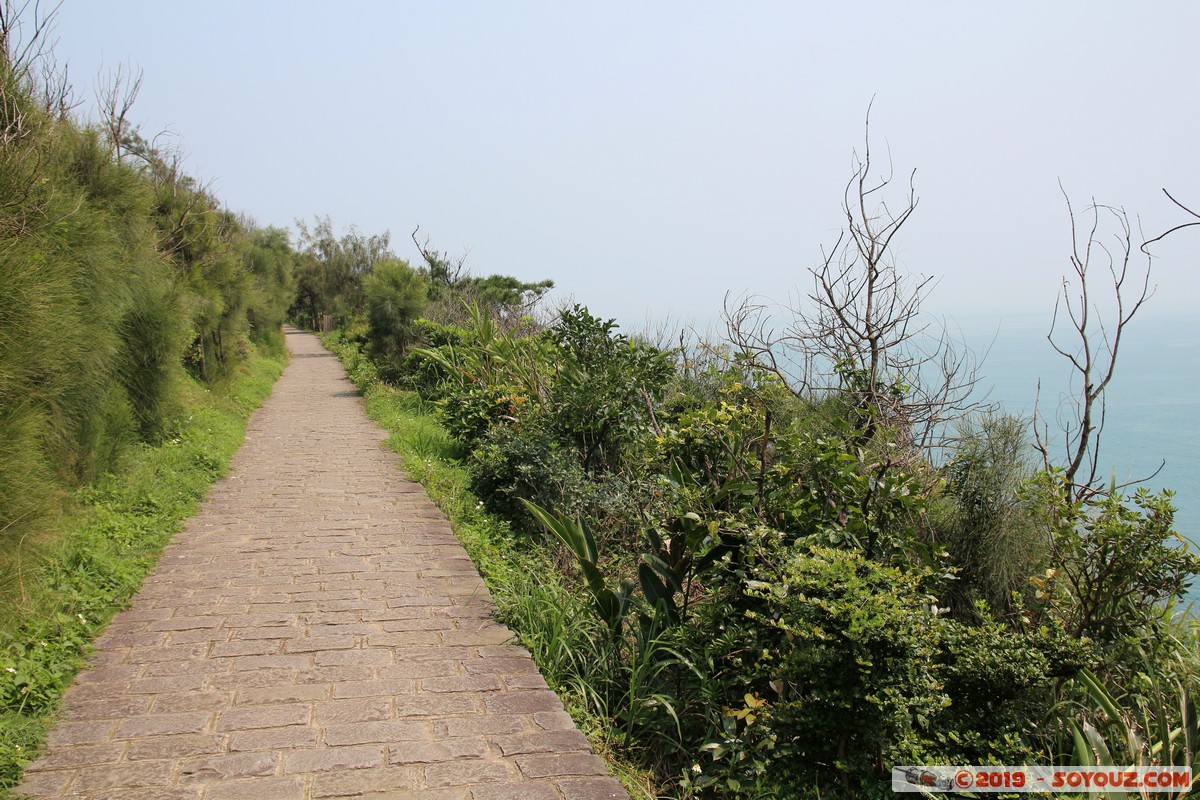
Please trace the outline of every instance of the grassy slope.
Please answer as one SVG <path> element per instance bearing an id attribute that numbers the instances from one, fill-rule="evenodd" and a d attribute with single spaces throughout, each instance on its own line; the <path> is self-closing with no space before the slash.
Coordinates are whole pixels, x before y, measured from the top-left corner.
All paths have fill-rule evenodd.
<path id="1" fill-rule="evenodd" d="M 138 589 L 162 550 L 221 474 L 242 442 L 249 414 L 267 398 L 285 363 L 283 358 L 252 357 L 226 385 L 211 390 L 190 381 L 183 389 L 185 413 L 173 436 L 157 447 L 141 446 L 127 455 L 119 475 L 107 475 L 95 486 L 78 493 L 66 514 L 35 543 L 27 542 L 0 562 L 0 574 L 10 577 L 0 590 L 0 800 L 9 796 L 9 789 L 18 782 L 24 765 L 32 758 L 54 719 L 62 691 L 70 684 L 91 642 Z"/>

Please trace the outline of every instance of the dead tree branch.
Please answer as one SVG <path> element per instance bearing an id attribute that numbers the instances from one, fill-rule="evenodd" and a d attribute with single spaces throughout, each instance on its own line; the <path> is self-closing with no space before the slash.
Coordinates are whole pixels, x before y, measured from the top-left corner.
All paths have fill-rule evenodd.
<path id="1" fill-rule="evenodd" d="M 0 4 L 0 54 L 11 74 L 18 84 L 24 84 L 31 79 L 33 67 L 52 49 L 52 43 L 49 39 L 61 2 L 55 4 L 47 9 L 40 0 L 3 0 Z"/>
<path id="2" fill-rule="evenodd" d="M 1072 270 L 1063 280 L 1047 339 L 1055 351 L 1069 364 L 1073 382 L 1079 381 L 1079 391 L 1061 399 L 1058 411 L 1058 426 L 1064 437 L 1063 476 L 1077 501 L 1095 495 L 1100 446 L 1106 418 L 1105 392 L 1114 375 L 1120 348 L 1130 322 L 1155 290 L 1150 286 L 1151 258 L 1147 255 L 1144 269 L 1134 268 L 1133 229 L 1125 209 L 1093 203 L 1077 216 L 1064 190 L 1071 228 L 1072 248 L 1069 260 Z M 1035 444 L 1047 469 L 1054 465 L 1048 424 L 1039 413 L 1040 387 L 1034 413 Z M 1114 305 L 1108 323 L 1094 294 L 1097 269 L 1108 274 L 1100 279 L 1112 290 L 1107 300 Z M 1102 221 L 1116 227 L 1110 235 L 1101 233 Z M 1081 218 L 1087 230 L 1081 230 Z"/>
<path id="3" fill-rule="evenodd" d="M 871 148 L 868 110 L 863 154 L 856 158 L 843 198 L 844 229 L 832 248 L 824 252 L 821 264 L 810 270 L 813 284 L 803 303 L 797 302 L 783 309 L 791 321 L 778 332 L 772 325 L 769 305 L 752 297 L 733 309 L 726 302 L 725 317 L 731 341 L 747 364 L 780 376 L 795 394 L 835 393 L 852 400 L 856 411 L 853 422 L 861 440 L 870 439 L 881 426 L 901 434 L 912 454 L 938 444 L 949 422 L 980 406 L 969 398 L 978 378 L 973 356 L 952 337 L 944 326 L 938 332 L 921 316 L 921 304 L 936 283 L 932 277 L 904 274 L 897 265 L 892 244 L 918 207 L 912 172 L 897 204 L 890 206 L 886 196 L 895 182 L 891 165 L 879 172 Z"/>
<path id="4" fill-rule="evenodd" d="M 428 268 L 432 286 L 436 288 L 454 285 L 462 279 L 466 271 L 465 265 L 467 254 L 453 258 L 432 247 L 428 235 L 420 242 L 417 237 L 420 229 L 418 225 L 411 234 L 412 240 L 417 247 Z"/>
<path id="5" fill-rule="evenodd" d="M 119 64 L 115 70 L 110 70 L 105 78 L 97 77 L 96 89 L 105 129 L 116 160 L 120 162 L 122 158 L 122 147 L 127 148 L 134 140 L 135 132 L 131 129 L 129 114 L 140 91 L 144 74 L 140 68 L 135 74 L 131 65 Z"/>
<path id="6" fill-rule="evenodd" d="M 1186 206 L 1175 198 L 1164 188 L 1162 190 L 1171 202 L 1193 218 L 1194 220 L 1177 225 L 1156 237 L 1143 243 L 1140 248 L 1142 252 L 1149 256 L 1148 246 L 1158 242 L 1177 231 L 1187 228 L 1196 226 L 1200 226 L 1200 212 L 1195 211 Z"/>

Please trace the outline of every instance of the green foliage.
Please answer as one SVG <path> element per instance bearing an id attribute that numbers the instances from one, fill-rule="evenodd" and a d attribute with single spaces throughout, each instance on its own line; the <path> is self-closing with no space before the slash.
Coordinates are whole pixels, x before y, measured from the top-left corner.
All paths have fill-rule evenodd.
<path id="1" fill-rule="evenodd" d="M 806 533 L 831 546 L 857 549 L 869 558 L 902 563 L 914 558 L 929 563 L 936 561 L 935 555 L 926 547 L 925 514 L 928 497 L 920 475 L 905 463 L 894 461 L 886 446 L 881 454 L 856 443 L 859 437 L 849 434 L 844 437 L 811 437 L 803 435 L 782 442 L 777 474 L 786 489 L 778 495 L 778 523 L 783 530 Z"/>
<path id="2" fill-rule="evenodd" d="M 367 339 L 372 351 L 378 359 L 390 366 L 393 377 L 404 359 L 411 336 L 412 323 L 421 313 L 427 301 L 427 283 L 402 260 L 386 259 L 375 263 L 372 271 L 363 281 L 368 327 Z"/>
<path id="3" fill-rule="evenodd" d="M 1048 539 L 1034 522 L 1031 506 L 1022 501 L 1022 489 L 1033 473 L 1029 465 L 1032 450 L 1029 444 L 1026 423 L 1014 417 L 985 416 L 964 424 L 960 429 L 956 451 L 943 471 L 946 476 L 946 497 L 950 504 L 948 511 L 940 516 L 933 526 L 960 571 L 951 606 L 955 613 L 970 613 L 976 599 L 982 599 L 991 608 L 1001 612 L 1013 611 L 1013 598 L 1027 596 L 1030 576 L 1045 569 L 1050 556 Z"/>
<path id="4" fill-rule="evenodd" d="M 513 395 L 502 395 L 498 403 L 487 404 L 476 419 L 488 431 L 477 438 L 477 444 L 468 457 L 472 491 L 488 500 L 489 507 L 511 519 L 527 519 L 528 515 L 521 501 L 529 500 L 573 516 L 599 513 L 613 493 L 610 479 L 590 478 L 584 470 L 578 452 L 561 445 L 540 428 L 537 420 L 522 421 L 521 427 L 499 424 L 504 416 L 515 420 Z M 446 414 L 443 418 L 448 422 L 463 418 Z"/>
<path id="5" fill-rule="evenodd" d="M 525 282 L 511 276 L 499 275 L 492 275 L 485 277 L 468 277 L 459 281 L 455 286 L 459 293 L 484 306 L 502 312 L 508 309 L 524 309 L 555 285 L 550 279 L 536 282 Z"/>
<path id="6" fill-rule="evenodd" d="M 659 395 L 671 368 L 666 354 L 612 334 L 614 324 L 598 320 L 579 307 L 562 313 L 558 325 L 543 333 L 502 325 L 481 307 L 470 308 L 470 324 L 464 328 L 425 326 L 431 336 L 441 337 L 439 345 L 415 349 L 407 364 L 430 394 L 439 399 L 443 423 L 468 448 L 474 488 L 490 507 L 528 520 L 520 498 L 593 519 L 624 520 L 621 527 L 629 527 L 646 487 L 640 476 L 615 469 L 627 463 L 625 455 L 645 446 L 651 431 L 649 402 Z"/>
<path id="7" fill-rule="evenodd" d="M 1035 578 L 1037 607 L 1050 618 L 1059 620 L 1071 635 L 1091 638 L 1113 649 L 1119 649 L 1121 643 L 1157 627 L 1164 603 L 1177 604 L 1200 572 L 1200 558 L 1190 551 L 1190 546 L 1173 528 L 1174 511 L 1170 491 L 1156 494 L 1139 488 L 1130 502 L 1116 490 L 1093 494 L 1082 500 L 1071 500 L 1069 487 L 1054 473 L 1045 473 L 1032 484 L 1029 491 L 1046 511 L 1045 532 L 1051 547 L 1053 566 Z"/>
<path id="8" fill-rule="evenodd" d="M 466 328 L 426 326 L 424 330 L 431 335 L 430 347 L 413 349 L 408 367 L 419 373 L 427 383 L 431 397 L 442 401 L 445 423 L 467 444 L 472 444 L 486 433 L 489 428 L 504 421 L 504 414 L 492 410 L 504 398 L 511 398 L 511 408 L 542 396 L 546 380 L 547 344 L 542 336 L 526 335 L 523 329 L 500 326 L 486 309 L 476 305 L 466 308 L 470 323 Z"/>
<path id="9" fill-rule="evenodd" d="M 1044 713 L 1051 704 L 1058 685 L 1092 660 L 1092 649 L 1053 624 L 1038 628 L 1012 627 L 992 618 L 982 604 L 976 610 L 976 622 L 970 625 L 947 619 L 939 659 L 940 676 L 950 703 L 933 738 L 950 763 L 973 764 L 1007 764 L 1034 763 L 1045 756 L 1037 748 L 1045 739 Z"/>
<path id="10" fill-rule="evenodd" d="M 314 328 L 318 328 L 320 315 L 329 314 L 341 322 L 364 309 L 364 280 L 378 262 L 398 260 L 390 248 L 390 234 L 365 235 L 353 226 L 340 237 L 335 234 L 331 218 L 316 218 L 312 228 L 297 219 L 301 254 L 296 270 L 297 295 L 291 309 L 291 315 L 298 323 Z"/>
<path id="11" fill-rule="evenodd" d="M 584 576 L 591 595 L 595 611 L 614 637 L 620 635 L 625 618 L 629 612 L 635 583 L 631 580 L 620 581 L 614 588 L 609 585 L 597 566 L 598 556 L 595 540 L 588 528 L 579 521 L 552 514 L 534 503 L 524 500 L 524 505 L 545 530 L 564 544 L 573 555 Z"/>
<path id="12" fill-rule="evenodd" d="M 751 616 L 761 627 L 762 639 L 753 668 L 763 678 L 774 696 L 760 708 L 756 737 L 773 737 L 776 764 L 794 763 L 779 783 L 800 777 L 806 782 L 823 772 L 853 796 L 883 794 L 875 789 L 894 763 L 921 763 L 921 740 L 929 736 L 935 718 L 949 703 L 933 666 L 944 632 L 936 601 L 926 585 L 927 579 L 879 564 L 854 551 L 815 546 L 789 557 L 779 568 L 763 568 L 747 591 L 765 604 Z"/>
<path id="13" fill-rule="evenodd" d="M 423 344 L 424 348 L 410 350 L 405 359 L 403 379 L 405 385 L 418 391 L 423 396 L 435 399 L 441 396 L 440 388 L 450 377 L 453 370 L 440 358 L 441 354 L 452 351 L 463 343 L 469 335 L 465 329 L 457 326 L 440 324 L 423 317 L 413 321 L 414 340 Z M 437 358 L 430 354 L 438 354 Z"/>
<path id="14" fill-rule="evenodd" d="M 1072 686 L 1074 703 L 1065 706 L 1065 721 L 1071 732 L 1070 763 L 1091 766 L 1110 766 L 1117 765 L 1190 767 L 1195 774 L 1200 765 L 1200 726 L 1197 721 L 1193 686 L 1173 674 L 1179 663 L 1160 665 L 1154 658 L 1146 658 L 1137 674 L 1138 687 L 1133 690 L 1107 686 L 1103 680 L 1089 669 L 1081 669 Z M 1178 795 L 1164 792 L 1146 794 L 1152 798 L 1166 798 Z"/>
<path id="15" fill-rule="evenodd" d="M 764 513 L 765 471 L 768 465 L 764 458 L 763 445 L 769 433 L 766 409 L 756 402 L 739 380 L 721 386 L 714 401 L 698 403 L 689 401 L 670 418 L 661 422 L 655 441 L 654 461 L 665 466 L 677 486 L 691 485 L 697 502 L 702 496 L 712 504 L 712 510 L 738 512 L 753 509 L 756 514 Z"/>
<path id="16" fill-rule="evenodd" d="M 626 448 L 649 431 L 652 403 L 660 396 L 673 369 L 667 353 L 613 333 L 617 324 L 612 320 L 605 321 L 591 315 L 586 308 L 577 305 L 564 311 L 550 333 L 554 347 L 553 362 L 556 374 L 545 398 L 552 429 L 561 440 L 574 446 L 581 455 L 583 468 L 590 473 L 615 470 L 621 462 Z"/>
<path id="17" fill-rule="evenodd" d="M 36 198 L 23 209 L 22 224 L 0 241 L 0 307 L 6 310 L 0 332 L 0 423 L 7 447 L 0 457 L 0 483 L 13 489 L 0 495 L 0 531 L 23 534 L 38 515 L 55 511 L 53 498 L 69 487 L 94 479 L 111 467 L 123 449 L 140 439 L 157 437 L 171 409 L 173 385 L 179 374 L 179 353 L 182 325 L 167 264 L 154 250 L 154 231 L 149 217 L 150 193 L 130 169 L 110 162 L 95 135 L 60 121 L 44 148 Z"/>
<path id="18" fill-rule="evenodd" d="M 141 438 L 147 441 L 156 441 L 165 433 L 170 417 L 176 413 L 174 391 L 179 369 L 179 356 L 183 349 L 184 333 L 179 324 L 179 304 L 176 290 L 167 282 L 162 280 L 137 288 L 148 295 L 140 299 L 122 322 L 123 356 L 118 374 L 128 396 Z"/>
<path id="19" fill-rule="evenodd" d="M 296 293 L 295 270 L 298 258 L 289 243 L 287 231 L 280 228 L 252 229 L 247 246 L 246 265 L 253 277 L 254 297 L 247 311 L 250 339 L 271 353 L 282 353 L 284 346 L 281 327 Z"/>

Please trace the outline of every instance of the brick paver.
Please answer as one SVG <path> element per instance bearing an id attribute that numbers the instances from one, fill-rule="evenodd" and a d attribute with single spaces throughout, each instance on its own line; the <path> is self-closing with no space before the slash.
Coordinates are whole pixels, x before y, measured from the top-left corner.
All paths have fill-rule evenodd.
<path id="1" fill-rule="evenodd" d="M 168 547 L 130 609 L 117 615 L 97 642 L 92 665 L 65 694 L 63 719 L 50 735 L 45 753 L 29 767 L 17 796 L 53 798 L 179 798 L 189 800 L 278 800 L 337 797 L 554 800 L 628 797 L 576 729 L 524 650 L 504 627 L 490 620 L 492 598 L 443 516 L 382 445 L 383 432 L 367 418 L 339 363 L 311 335 L 289 330 L 286 338 L 294 356 L 271 397 L 251 420 L 245 444 L 198 513 Z"/>

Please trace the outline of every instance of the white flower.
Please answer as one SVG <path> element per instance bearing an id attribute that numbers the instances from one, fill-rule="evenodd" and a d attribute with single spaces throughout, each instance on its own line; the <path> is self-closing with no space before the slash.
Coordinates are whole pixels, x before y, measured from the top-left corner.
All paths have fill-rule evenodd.
<path id="1" fill-rule="evenodd" d="M 80 621 L 81 623 L 86 624 L 87 624 L 87 620 L 86 619 L 81 613 L 77 613 L 77 617 Z"/>
<path id="2" fill-rule="evenodd" d="M 16 674 L 17 670 L 12 667 L 8 667 L 7 666 L 6 671 L 12 674 Z"/>
<path id="3" fill-rule="evenodd" d="M 700 774 L 702 771 L 701 765 L 697 763 L 693 766 L 692 771 L 695 773 Z"/>

